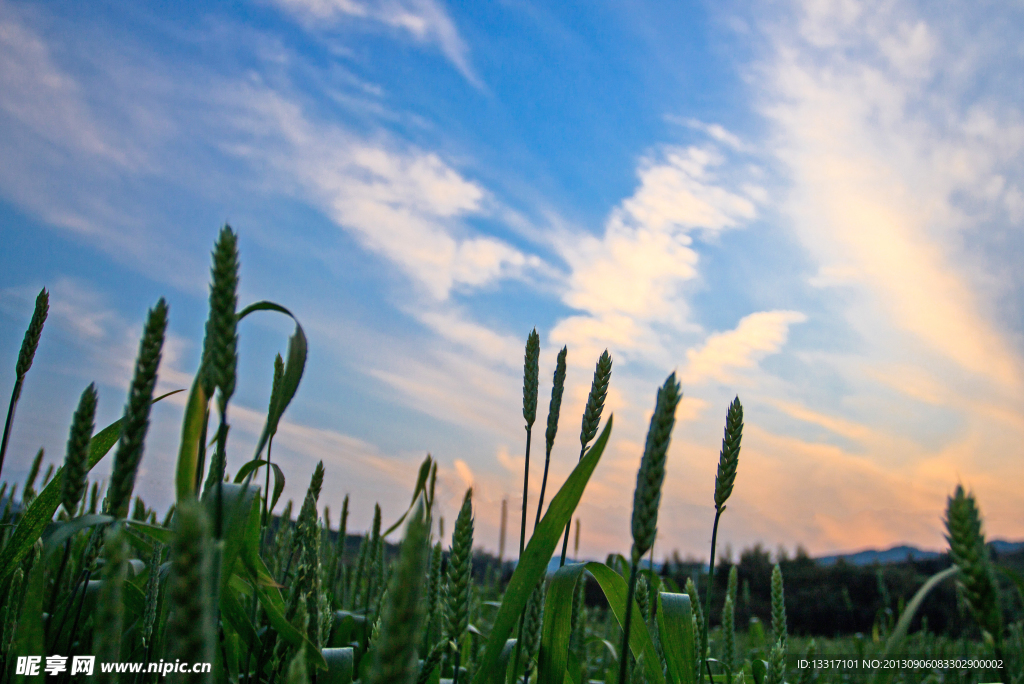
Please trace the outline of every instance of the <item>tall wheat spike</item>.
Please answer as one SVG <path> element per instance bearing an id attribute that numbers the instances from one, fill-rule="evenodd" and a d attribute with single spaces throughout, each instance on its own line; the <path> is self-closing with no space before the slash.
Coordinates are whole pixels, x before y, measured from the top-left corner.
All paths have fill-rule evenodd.
<path id="1" fill-rule="evenodd" d="M 704 615 L 704 634 L 709 631 L 710 610 L 714 583 L 714 575 L 717 535 L 720 519 L 726 508 L 725 504 L 732 492 L 738 467 L 738 459 L 741 445 L 743 422 L 743 408 L 737 395 L 728 408 L 720 458 L 716 475 L 714 499 L 716 510 L 712 534 L 709 567 L 709 578 Z M 704 674 L 703 668 L 699 674 L 700 683 L 703 684 Z"/>
<path id="2" fill-rule="evenodd" d="M 154 392 L 167 322 L 168 307 L 162 297 L 148 315 L 136 362 L 134 374 L 122 420 L 121 431 L 107 494 L 107 510 L 116 518 L 126 518 L 134 486 L 136 474 L 143 454 L 144 442 L 148 428 L 150 409 Z"/>
<path id="3" fill-rule="evenodd" d="M 88 473 L 88 447 L 95 427 L 94 420 L 98 397 L 94 383 L 90 384 L 83 392 L 72 420 L 65 458 L 64 475 L 62 486 L 62 503 L 69 517 L 74 517 L 85 490 Z"/>
<path id="4" fill-rule="evenodd" d="M 640 561 L 653 545 L 657 530 L 658 512 L 668 450 L 675 421 L 675 412 L 682 395 L 679 384 L 673 371 L 658 392 L 655 409 L 651 419 L 644 452 L 638 472 L 632 514 L 632 534 L 633 540 L 631 569 L 627 596 L 618 682 L 626 682 L 629 659 L 628 640 L 631 627 L 633 600 L 636 588 L 638 565 Z"/>
<path id="5" fill-rule="evenodd" d="M 1003 626 L 1002 613 L 999 603 L 999 590 L 985 544 L 981 517 L 973 493 L 966 493 L 959 484 L 953 496 L 948 498 L 945 522 L 951 557 L 959 569 L 957 574 L 959 590 L 972 615 L 979 626 L 992 640 L 998 659 L 1002 659 Z"/>
<path id="6" fill-rule="evenodd" d="M 16 376 L 2 438 L 0 442 L 0 475 L 2 475 L 3 466 L 16 407 L 19 400 L 25 377 L 33 362 L 48 312 L 48 293 L 44 287 L 37 296 L 32 317 L 23 339 L 16 365 Z"/>
<path id="7" fill-rule="evenodd" d="M 448 624 L 446 637 L 452 642 L 454 650 L 454 667 L 453 684 L 458 684 L 460 663 L 462 648 L 469 625 L 469 613 L 472 583 L 471 578 L 474 523 L 472 513 L 472 489 L 468 489 L 465 495 L 464 500 L 456 521 L 448 568 Z"/>
<path id="8" fill-rule="evenodd" d="M 530 451 L 532 432 L 532 427 L 535 422 L 539 388 L 539 357 L 540 343 L 538 334 L 535 327 L 528 336 L 524 358 L 523 415 L 526 422 L 526 431 L 527 435 L 525 457 L 520 546 L 520 557 L 525 549 L 526 537 L 526 520 L 528 504 L 528 488 Z"/>
<path id="9" fill-rule="evenodd" d="M 582 420 L 580 439 L 581 447 L 579 459 L 582 460 L 588 445 L 596 435 L 608 390 L 612 369 L 612 359 L 606 348 L 597 362 L 591 388 Z M 566 558 L 570 531 L 568 524 L 564 532 L 562 550 L 560 560 L 560 567 L 564 566 Z"/>
<path id="10" fill-rule="evenodd" d="M 556 435 L 566 375 L 566 362 L 567 348 L 563 346 L 556 359 L 556 369 L 554 373 L 552 391 L 549 407 L 546 434 L 546 444 L 545 461 L 535 523 L 535 527 L 540 523 L 543 507 L 548 476 L 551 453 Z"/>
<path id="11" fill-rule="evenodd" d="M 773 567 L 771 579 L 772 637 L 781 647 L 785 656 L 788 639 L 783 582 L 783 578 L 780 566 L 777 562 Z"/>

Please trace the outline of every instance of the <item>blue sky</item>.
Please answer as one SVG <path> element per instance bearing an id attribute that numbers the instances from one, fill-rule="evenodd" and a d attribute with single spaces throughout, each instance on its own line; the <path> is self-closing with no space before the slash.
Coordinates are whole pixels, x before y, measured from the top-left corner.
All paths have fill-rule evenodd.
<path id="1" fill-rule="evenodd" d="M 1022 9 L 997 2 L 963 8 L 902 0 L 796 0 L 750 3 L 444 3 L 437 0 L 270 0 L 226 5 L 0 2 L 0 8 L 0 359 L 0 389 L 12 386 L 14 362 L 36 291 L 50 289 L 51 314 L 21 401 L 4 475 L 20 480 L 39 445 L 59 461 L 75 402 L 85 384 L 98 382 L 102 423 L 119 416 L 146 310 L 162 295 L 170 304 L 170 331 L 161 371 L 160 389 L 187 387 L 199 361 L 211 245 L 224 221 L 241 234 L 241 303 L 271 299 L 294 310 L 311 339 L 307 373 L 274 447 L 296 498 L 318 459 L 328 467 L 323 500 L 336 514 L 345 493 L 352 494 L 350 529 L 365 529 L 377 500 L 388 518 L 399 515 L 426 452 L 439 459 L 442 508 L 452 518 L 466 486 L 475 485 L 478 546 L 495 551 L 501 498 L 518 516 L 524 437 L 521 410 L 523 344 L 535 325 L 542 339 L 539 424 L 543 426 L 556 352 L 568 345 L 568 381 L 551 468 L 555 486 L 569 473 L 578 453 L 579 422 L 597 357 L 607 347 L 615 361 L 607 410 L 616 414 L 611 445 L 579 509 L 584 555 L 627 549 L 633 485 L 656 389 L 674 369 L 684 383 L 658 528 L 660 551 L 707 556 L 714 476 L 727 403 L 738 394 L 746 410 L 744 448 L 721 539 L 737 550 L 757 541 L 824 553 L 904 543 L 940 549 L 945 498 L 960 481 L 977 492 L 990 537 L 1022 538 L 1020 471 L 1024 390 L 1020 259 L 1024 254 Z M 289 321 L 266 314 L 241 328 L 240 383 L 231 413 L 230 471 L 250 457 L 269 392 L 273 355 L 287 344 Z M 151 505 L 168 506 L 182 401 L 157 406 L 137 489 Z M 539 488 L 538 449 L 530 482 Z"/>

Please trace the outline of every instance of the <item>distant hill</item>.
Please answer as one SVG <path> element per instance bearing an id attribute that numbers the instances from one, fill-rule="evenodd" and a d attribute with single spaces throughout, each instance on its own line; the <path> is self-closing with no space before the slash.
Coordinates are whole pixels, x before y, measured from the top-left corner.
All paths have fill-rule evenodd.
<path id="1" fill-rule="evenodd" d="M 882 564 L 901 563 L 909 560 L 916 561 L 936 559 L 946 552 L 924 550 L 908 545 L 900 545 L 884 550 L 867 550 L 854 553 L 825 556 L 816 558 L 815 561 L 820 565 L 827 566 L 834 565 L 839 559 L 843 559 L 846 563 L 859 566 L 870 565 L 876 563 Z M 988 547 L 999 554 L 1012 553 L 1024 549 L 1024 541 L 1012 542 L 1001 540 L 990 541 Z"/>

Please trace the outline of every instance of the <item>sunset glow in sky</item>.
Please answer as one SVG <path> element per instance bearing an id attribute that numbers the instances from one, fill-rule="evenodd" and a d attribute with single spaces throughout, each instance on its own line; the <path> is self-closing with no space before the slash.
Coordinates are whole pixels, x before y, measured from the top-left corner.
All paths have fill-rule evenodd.
<path id="1" fill-rule="evenodd" d="M 945 499 L 960 481 L 978 496 L 989 538 L 1024 539 L 1024 9 L 1019 3 L 939 3 L 904 0 L 773 0 L 742 2 L 447 2 L 440 0 L 263 0 L 235 3 L 0 2 L 0 397 L 8 397 L 20 342 L 40 287 L 51 291 L 50 318 L 22 395 L 3 477 L 20 482 L 40 445 L 53 463 L 62 460 L 69 422 L 82 388 L 97 381 L 100 426 L 120 417 L 146 310 L 165 295 L 171 318 L 158 389 L 187 388 L 200 360 L 212 243 L 225 221 L 241 236 L 241 305 L 268 298 L 293 310 L 311 341 L 306 374 L 273 446 L 288 480 L 286 497 L 300 499 L 318 459 L 327 470 L 321 503 L 331 507 L 334 526 L 345 493 L 351 494 L 350 532 L 365 530 L 379 501 L 389 523 L 407 506 L 418 464 L 428 452 L 438 458 L 442 515 L 453 521 L 466 486 L 475 487 L 477 546 L 496 552 L 501 499 L 509 498 L 509 549 L 517 548 L 525 436 L 522 414 L 523 346 L 533 326 L 542 338 L 538 434 L 543 435 L 556 353 L 568 345 L 568 377 L 548 489 L 559 486 L 577 461 L 581 416 L 598 356 L 607 347 L 615 362 L 605 414 L 616 415 L 611 441 L 580 506 L 583 556 L 626 550 L 635 477 L 657 388 L 674 369 L 684 388 L 667 469 L 656 551 L 706 557 L 712 524 L 714 477 L 728 403 L 738 394 L 747 418 L 736 486 L 720 529 L 719 546 L 803 546 L 814 555 L 906 544 L 941 550 Z M 275 353 L 285 351 L 291 322 L 265 313 L 242 323 L 238 390 L 232 405 L 228 471 L 250 459 L 266 408 Z M 156 406 L 136 491 L 160 511 L 171 503 L 183 397 Z M 543 437 L 534 440 L 531 509 L 540 487 Z"/>

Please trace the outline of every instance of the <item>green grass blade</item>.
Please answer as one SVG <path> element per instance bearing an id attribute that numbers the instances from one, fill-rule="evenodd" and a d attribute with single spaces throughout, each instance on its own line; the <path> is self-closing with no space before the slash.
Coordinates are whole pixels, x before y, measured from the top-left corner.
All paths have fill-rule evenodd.
<path id="1" fill-rule="evenodd" d="M 97 525 L 109 523 L 115 520 L 111 515 L 92 514 L 84 515 L 67 522 L 57 523 L 43 535 L 45 546 L 45 552 L 48 554 L 61 545 L 79 531 Z"/>
<path id="2" fill-rule="evenodd" d="M 660 637 L 667 665 L 668 674 L 672 684 L 695 684 L 696 666 L 694 660 L 695 649 L 691 603 L 689 595 L 685 593 L 676 593 L 660 592 L 657 616 Z"/>
<path id="3" fill-rule="evenodd" d="M 47 485 L 34 499 L 0 553 L 0 582 L 12 573 L 51 521 L 62 501 L 63 477 L 63 466 L 55 472 Z M 88 470 L 92 469 L 110 450 L 119 438 L 122 419 L 119 419 L 94 435 L 89 446 Z M 165 398 L 184 390 L 175 390 L 154 399 L 152 403 L 156 403 Z"/>
<path id="4" fill-rule="evenodd" d="M 285 410 L 294 396 L 300 382 L 306 362 L 308 344 L 303 330 L 297 319 L 287 308 L 269 301 L 260 301 L 246 307 L 237 314 L 239 322 L 251 313 L 258 311 L 274 311 L 290 316 L 295 323 L 295 331 L 289 341 L 289 348 L 280 387 L 281 393 L 268 416 L 256 450 L 254 458 L 258 458 L 272 433 L 276 432 L 277 426 Z"/>
<path id="5" fill-rule="evenodd" d="M 907 604 L 886 644 L 883 656 L 891 653 L 900 645 L 907 634 L 911 623 L 924 599 L 934 588 L 944 580 L 955 575 L 959 568 L 955 564 L 929 578 L 915 594 Z M 871 682 L 888 682 L 891 678 L 892 670 L 876 670 Z"/>
<path id="6" fill-rule="evenodd" d="M 404 522 L 408 515 L 413 509 L 419 497 L 420 491 L 424 492 L 424 497 L 426 500 L 426 487 L 431 468 L 432 458 L 428 455 L 424 461 L 420 468 L 416 486 L 414 490 L 409 508 L 403 514 L 397 521 L 381 534 L 382 537 L 386 537 L 400 526 Z"/>
<path id="7" fill-rule="evenodd" d="M 545 602 L 540 651 L 538 657 L 538 682 L 562 682 L 565 676 L 568 660 L 568 650 L 571 633 L 571 611 L 565 609 L 566 604 L 571 606 L 576 585 L 586 568 L 581 564 L 565 565 L 555 573 L 548 588 Z"/>
<path id="8" fill-rule="evenodd" d="M 203 391 L 198 373 L 191 388 L 184 418 L 176 472 L 176 481 L 177 501 L 180 502 L 188 498 L 195 498 L 196 475 L 203 425 L 207 415 L 208 399 Z"/>
<path id="9" fill-rule="evenodd" d="M 13 648 L 13 653 L 24 656 L 44 654 L 43 610 L 45 583 L 45 557 L 40 554 L 30 570 L 26 583 L 20 619 L 18 621 L 17 634 Z"/>
<path id="10" fill-rule="evenodd" d="M 592 474 L 598 463 L 609 438 L 613 419 L 609 417 L 606 427 L 586 456 L 582 459 L 559 491 L 552 500 L 546 513 L 534 532 L 513 574 L 500 607 L 497 613 L 482 657 L 478 664 L 474 684 L 482 684 L 494 675 L 493 671 L 497 669 L 499 657 L 525 606 L 530 594 L 544 575 L 565 527 L 569 522 Z"/>
<path id="11" fill-rule="evenodd" d="M 621 628 L 625 621 L 627 588 L 627 582 L 615 571 L 603 563 L 591 562 L 584 566 L 593 575 L 601 587 L 612 611 Z M 647 628 L 643 620 L 631 620 L 629 639 L 629 646 L 635 657 L 639 659 L 642 654 L 648 682 L 652 684 L 665 684 L 665 678 L 660 666 L 661 662 Z M 639 615 L 640 611 L 634 599 L 633 613 Z M 626 654 L 619 654 L 620 658 Z"/>

